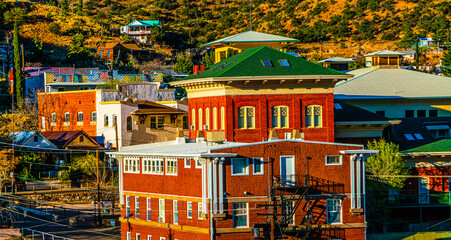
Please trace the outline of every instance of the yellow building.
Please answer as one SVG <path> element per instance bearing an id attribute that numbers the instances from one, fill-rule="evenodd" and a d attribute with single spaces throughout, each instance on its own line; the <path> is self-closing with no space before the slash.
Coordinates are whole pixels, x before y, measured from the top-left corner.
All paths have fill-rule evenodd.
<path id="1" fill-rule="evenodd" d="M 291 38 L 270 34 L 263 33 L 253 31 L 249 31 L 241 33 L 235 35 L 220 39 L 206 44 L 201 47 L 209 46 L 215 49 L 215 63 L 219 62 L 231 56 L 241 52 L 249 48 L 253 48 L 257 47 L 266 46 L 285 52 L 286 45 L 290 42 L 298 42 L 299 40 Z"/>

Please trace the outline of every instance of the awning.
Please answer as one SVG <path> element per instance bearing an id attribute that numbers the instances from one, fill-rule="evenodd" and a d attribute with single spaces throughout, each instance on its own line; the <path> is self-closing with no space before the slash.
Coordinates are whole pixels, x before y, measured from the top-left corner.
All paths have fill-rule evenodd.
<path id="1" fill-rule="evenodd" d="M 450 128 L 450 126 L 448 125 L 429 125 L 425 127 L 429 130 L 449 130 Z"/>

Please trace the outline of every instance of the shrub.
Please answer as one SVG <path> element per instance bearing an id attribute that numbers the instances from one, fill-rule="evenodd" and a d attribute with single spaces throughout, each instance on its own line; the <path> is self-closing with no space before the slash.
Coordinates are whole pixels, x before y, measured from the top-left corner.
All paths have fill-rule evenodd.
<path id="1" fill-rule="evenodd" d="M 49 30 L 52 33 L 58 35 L 60 34 L 61 30 L 61 29 L 58 23 L 52 23 L 49 27 L 48 31 Z"/>

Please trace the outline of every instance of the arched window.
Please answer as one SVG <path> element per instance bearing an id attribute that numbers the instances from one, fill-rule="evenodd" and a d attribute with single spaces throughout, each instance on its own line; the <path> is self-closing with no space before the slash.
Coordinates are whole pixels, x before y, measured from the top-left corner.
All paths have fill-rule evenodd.
<path id="1" fill-rule="evenodd" d="M 67 111 L 64 115 L 64 121 L 66 122 L 70 122 L 70 113 L 68 112 Z"/>
<path id="2" fill-rule="evenodd" d="M 109 119 L 108 115 L 104 115 L 104 127 L 108 127 L 109 125 Z"/>
<path id="3" fill-rule="evenodd" d="M 207 125 L 207 130 L 210 130 L 210 109 L 208 108 L 206 108 L 205 117 L 205 125 Z"/>
<path id="4" fill-rule="evenodd" d="M 79 140 L 80 142 L 84 142 L 84 136 L 80 136 Z"/>
<path id="5" fill-rule="evenodd" d="M 92 113 L 91 111 L 91 121 L 97 121 L 97 114 L 94 110 Z"/>
<path id="6" fill-rule="evenodd" d="M 218 112 L 217 114 L 217 109 L 215 106 L 213 109 L 213 130 L 217 130 L 218 129 L 217 126 L 218 126 L 217 123 L 218 123 L 217 116 Z"/>
<path id="7" fill-rule="evenodd" d="M 308 127 L 322 127 L 322 107 L 319 105 L 307 105 L 305 109 L 305 118 L 306 116 L 305 122 L 305 126 Z"/>
<path id="8" fill-rule="evenodd" d="M 272 127 L 275 128 L 288 128 L 289 123 L 288 118 L 288 107 L 286 106 L 275 106 L 273 107 L 272 108 Z"/>
<path id="9" fill-rule="evenodd" d="M 225 130 L 225 108 L 223 107 L 221 107 L 221 130 Z"/>
<path id="10" fill-rule="evenodd" d="M 133 129 L 133 121 L 131 116 L 128 116 L 126 120 L 127 120 L 127 131 L 132 131 Z"/>
<path id="11" fill-rule="evenodd" d="M 255 108 L 250 106 L 244 106 L 238 108 L 238 128 L 241 129 L 250 129 L 255 128 L 255 116 L 254 118 L 255 112 Z"/>
<path id="12" fill-rule="evenodd" d="M 195 130 L 196 124 L 196 113 L 194 108 L 192 109 L 191 118 L 191 127 L 192 125 L 194 129 L 192 130 Z"/>
<path id="13" fill-rule="evenodd" d="M 78 112 L 77 115 L 77 121 L 79 122 L 83 122 L 83 112 Z"/>
<path id="14" fill-rule="evenodd" d="M 203 128 L 202 124 L 203 124 L 202 114 L 202 110 L 200 107 L 198 110 L 199 119 L 198 117 L 199 130 L 202 130 Z"/>
<path id="15" fill-rule="evenodd" d="M 51 116 L 51 121 L 52 123 L 56 123 L 57 119 L 57 117 L 56 113 L 52 113 Z"/>

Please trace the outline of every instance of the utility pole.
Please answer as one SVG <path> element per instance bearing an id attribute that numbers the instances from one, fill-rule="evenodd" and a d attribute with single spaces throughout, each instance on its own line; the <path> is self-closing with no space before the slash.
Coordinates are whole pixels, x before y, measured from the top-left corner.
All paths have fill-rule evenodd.
<path id="1" fill-rule="evenodd" d="M 24 64 L 25 66 L 24 61 L 24 48 L 23 44 L 21 44 L 22 56 L 22 73 L 24 73 Z"/>
<path id="2" fill-rule="evenodd" d="M 419 41 L 417 37 L 415 45 L 415 59 L 416 67 L 416 71 L 419 71 Z"/>
<path id="3" fill-rule="evenodd" d="M 100 196 L 100 184 L 99 167 L 99 150 L 96 150 L 97 168 L 97 204 L 99 204 L 98 209 L 98 226 L 100 226 L 100 220 L 101 222 L 100 215 L 100 203 L 101 205 Z"/>
<path id="4" fill-rule="evenodd" d="M 277 211 L 275 198 L 274 194 L 272 190 L 269 191 L 271 192 L 270 199 L 270 208 L 269 206 L 271 216 L 270 225 L 271 232 L 270 234 L 270 238 L 271 240 L 275 240 L 275 221 L 277 217 Z M 273 179 L 274 173 L 274 166 L 272 158 L 271 160 L 271 190 L 274 186 L 274 177 Z"/>

